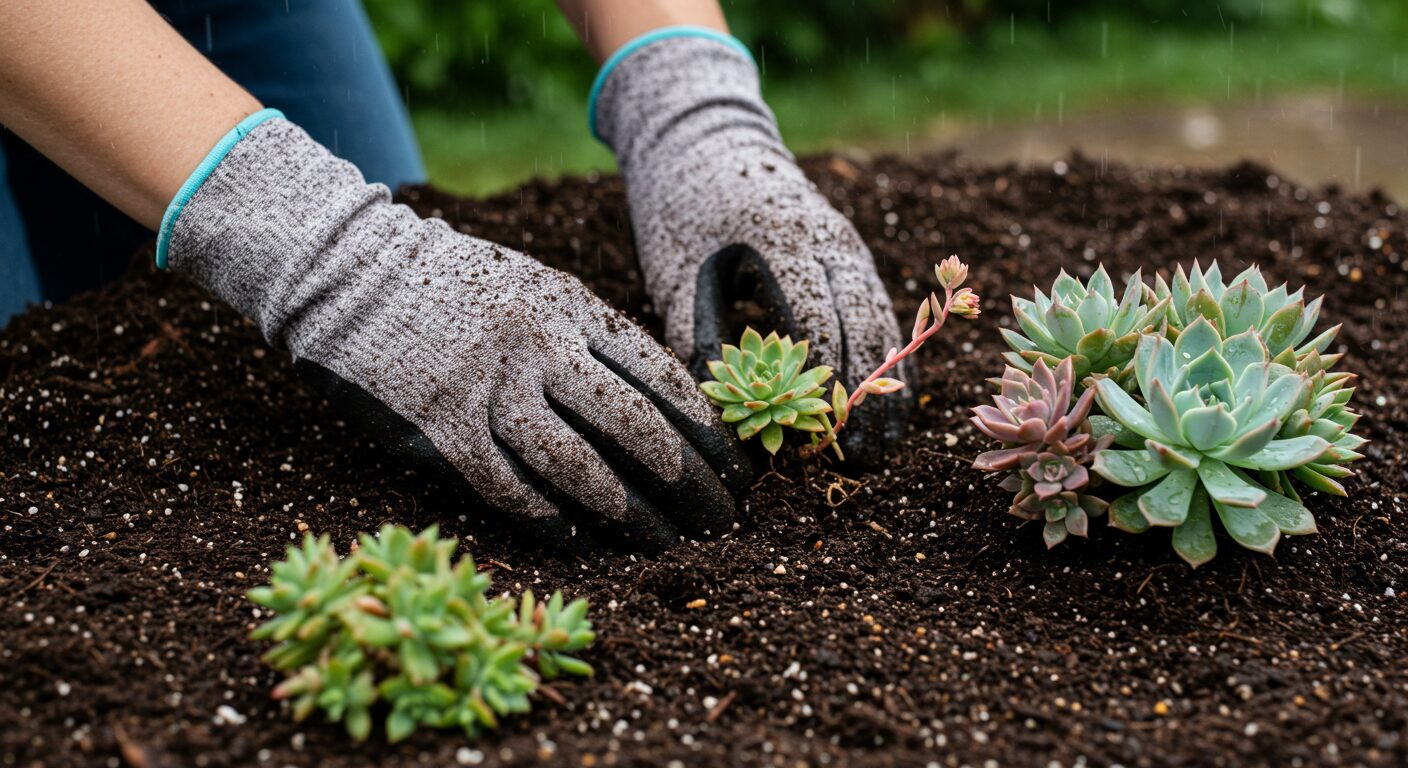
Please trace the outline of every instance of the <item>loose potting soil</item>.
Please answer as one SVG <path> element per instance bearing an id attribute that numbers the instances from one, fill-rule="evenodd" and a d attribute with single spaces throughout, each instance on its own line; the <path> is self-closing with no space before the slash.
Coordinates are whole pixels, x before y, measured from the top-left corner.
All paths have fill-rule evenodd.
<path id="1" fill-rule="evenodd" d="M 740 500 L 740 526 L 721 540 L 685 543 L 656 558 L 613 552 L 582 559 L 547 555 L 505 535 L 450 491 L 393 462 L 322 404 L 247 322 L 178 275 L 154 273 L 141 258 L 122 281 L 61 306 L 31 310 L 0 333 L 0 764 L 172 766 L 543 764 L 560 765 L 1403 765 L 1408 762 L 1408 525 L 1403 508 L 1408 409 L 1404 214 L 1381 194 L 1305 188 L 1251 163 L 1216 171 L 1138 170 L 1080 157 L 1038 169 L 970 167 L 951 155 L 918 160 L 813 158 L 807 171 L 865 235 L 907 328 L 916 303 L 934 287 L 931 265 L 952 252 L 969 260 L 986 312 L 977 323 L 953 322 L 915 357 L 918 403 L 910 436 L 876 469 L 782 458 Z M 1196 259 L 1220 258 L 1225 275 L 1258 261 L 1270 276 L 1326 295 L 1322 326 L 1342 322 L 1343 368 L 1358 371 L 1362 432 L 1373 440 L 1346 499 L 1310 496 L 1320 534 L 1283 539 L 1274 558 L 1243 551 L 1222 535 L 1217 559 L 1194 572 L 1174 556 L 1166 530 L 1129 536 L 1097 520 L 1089 537 L 1046 551 L 1039 527 L 1005 514 L 1009 498 L 968 464 L 987 444 L 965 419 L 1002 367 L 998 324 L 1010 323 L 1008 294 L 1048 285 L 1061 267 L 1085 278 L 1103 260 L 1118 281 L 1136 268 L 1165 272 Z M 496 571 L 497 588 L 589 597 L 600 640 L 584 657 L 597 668 L 594 679 L 555 681 L 535 698 L 535 711 L 474 742 L 455 731 L 421 732 L 402 744 L 356 743 L 317 716 L 298 725 L 268 692 L 280 676 L 258 661 L 264 647 L 246 638 L 261 617 L 243 595 L 305 530 L 329 533 L 340 550 L 386 521 L 418 528 L 438 522 Z M 615 177 L 534 184 L 483 202 L 412 188 L 401 197 L 415 209 L 578 274 L 607 300 L 659 331 L 636 269 L 622 187 Z"/>

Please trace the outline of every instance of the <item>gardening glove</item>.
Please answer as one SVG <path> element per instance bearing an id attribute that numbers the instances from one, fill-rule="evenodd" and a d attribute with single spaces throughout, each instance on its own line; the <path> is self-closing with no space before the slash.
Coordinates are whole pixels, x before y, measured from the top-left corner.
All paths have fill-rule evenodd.
<path id="1" fill-rule="evenodd" d="M 613 149 L 627 188 L 636 244 L 648 292 L 665 321 L 667 343 L 689 356 L 691 369 L 702 378 L 709 360 L 719 358 L 721 342 L 738 339 L 722 320 L 737 299 L 756 297 L 782 327 L 775 330 L 811 341 L 812 364 L 831 365 L 850 391 L 885 360 L 888 349 L 901 346 L 899 327 L 868 248 L 850 222 L 828 203 L 801 171 L 782 142 L 773 115 L 760 96 L 758 71 L 746 49 L 735 39 L 710 30 L 676 26 L 651 33 L 623 47 L 603 67 L 594 86 L 590 118 L 595 134 Z M 908 395 L 875 399 L 856 411 L 841 434 L 843 448 L 850 456 L 875 461 L 886 443 L 901 437 L 911 403 Z M 897 377 L 909 379 L 903 363 Z"/>
<path id="2" fill-rule="evenodd" d="M 747 480 L 746 460 L 683 366 L 633 322 L 592 294 L 580 281 L 512 250 L 458 233 L 439 219 L 421 219 L 405 206 L 392 204 L 386 186 L 366 183 L 356 167 L 335 157 L 296 126 L 268 110 L 246 120 L 212 153 L 168 210 L 158 240 L 158 261 L 190 275 L 258 325 L 270 343 L 290 349 L 299 369 L 391 451 L 459 473 L 485 500 L 555 542 L 577 550 L 602 531 L 640 548 L 658 550 L 676 541 L 678 534 L 720 534 L 732 524 L 733 504 L 725 485 Z"/>

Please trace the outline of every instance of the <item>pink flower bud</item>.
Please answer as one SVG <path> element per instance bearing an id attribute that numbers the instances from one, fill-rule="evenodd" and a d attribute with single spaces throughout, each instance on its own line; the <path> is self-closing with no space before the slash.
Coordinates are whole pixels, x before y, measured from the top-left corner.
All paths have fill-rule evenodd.
<path id="1" fill-rule="evenodd" d="M 980 297 L 968 288 L 962 288 L 953 297 L 951 308 L 952 313 L 969 320 L 974 319 L 980 314 Z"/>
<path id="2" fill-rule="evenodd" d="M 966 279 L 968 272 L 968 267 L 955 255 L 951 255 L 935 267 L 936 276 L 940 284 L 947 289 L 957 289 Z"/>

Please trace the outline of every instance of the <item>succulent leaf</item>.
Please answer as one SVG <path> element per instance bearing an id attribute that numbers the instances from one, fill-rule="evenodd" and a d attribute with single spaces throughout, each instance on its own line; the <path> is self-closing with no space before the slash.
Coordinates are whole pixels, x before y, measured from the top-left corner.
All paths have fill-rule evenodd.
<path id="1" fill-rule="evenodd" d="M 1137 496 L 1137 507 L 1151 526 L 1177 527 L 1185 522 L 1198 482 L 1198 477 L 1194 470 L 1185 469 L 1168 473 L 1156 486 Z"/>
<path id="2" fill-rule="evenodd" d="M 1196 490 L 1187 515 L 1183 524 L 1173 529 L 1172 544 L 1176 553 L 1195 568 L 1209 561 L 1216 555 L 1217 547 L 1215 536 L 1212 528 L 1207 495 L 1200 485 Z"/>
<path id="3" fill-rule="evenodd" d="M 1091 469 L 1102 477 L 1117 485 L 1128 487 L 1139 487 L 1156 481 L 1171 471 L 1159 461 L 1157 455 L 1149 451 L 1104 450 L 1095 455 Z"/>
<path id="4" fill-rule="evenodd" d="M 1246 507 L 1227 505 L 1214 499 L 1214 505 L 1225 529 L 1232 538 L 1245 548 L 1269 554 L 1273 552 L 1281 536 L 1278 526 L 1258 507 Z"/>
<path id="5" fill-rule="evenodd" d="M 1139 490 L 1119 496 L 1109 507 L 1111 525 L 1129 533 L 1142 533 L 1150 529 L 1150 523 L 1139 507 L 1139 499 L 1143 490 Z"/>
<path id="6" fill-rule="evenodd" d="M 1208 460 L 1200 464 L 1197 470 L 1200 479 L 1211 500 L 1223 505 L 1254 508 L 1260 505 L 1266 498 L 1266 492 L 1253 486 L 1237 475 L 1225 464 L 1216 460 Z"/>

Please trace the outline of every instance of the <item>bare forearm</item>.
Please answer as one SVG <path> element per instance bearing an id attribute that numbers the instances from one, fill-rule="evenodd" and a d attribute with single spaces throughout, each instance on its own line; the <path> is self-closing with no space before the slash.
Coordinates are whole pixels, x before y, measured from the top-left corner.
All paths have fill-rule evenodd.
<path id="1" fill-rule="evenodd" d="M 729 31 L 717 0 L 557 0 L 557 4 L 589 52 L 598 63 L 602 63 L 614 52 L 631 40 L 654 29 L 670 26 L 685 25 L 705 27 L 724 32 Z"/>
<path id="2" fill-rule="evenodd" d="M 169 201 L 203 157 L 239 120 L 261 108 L 258 102 L 190 46 L 143 0 L 0 0 L 0 122 L 112 204 L 148 227 L 156 228 Z"/>

